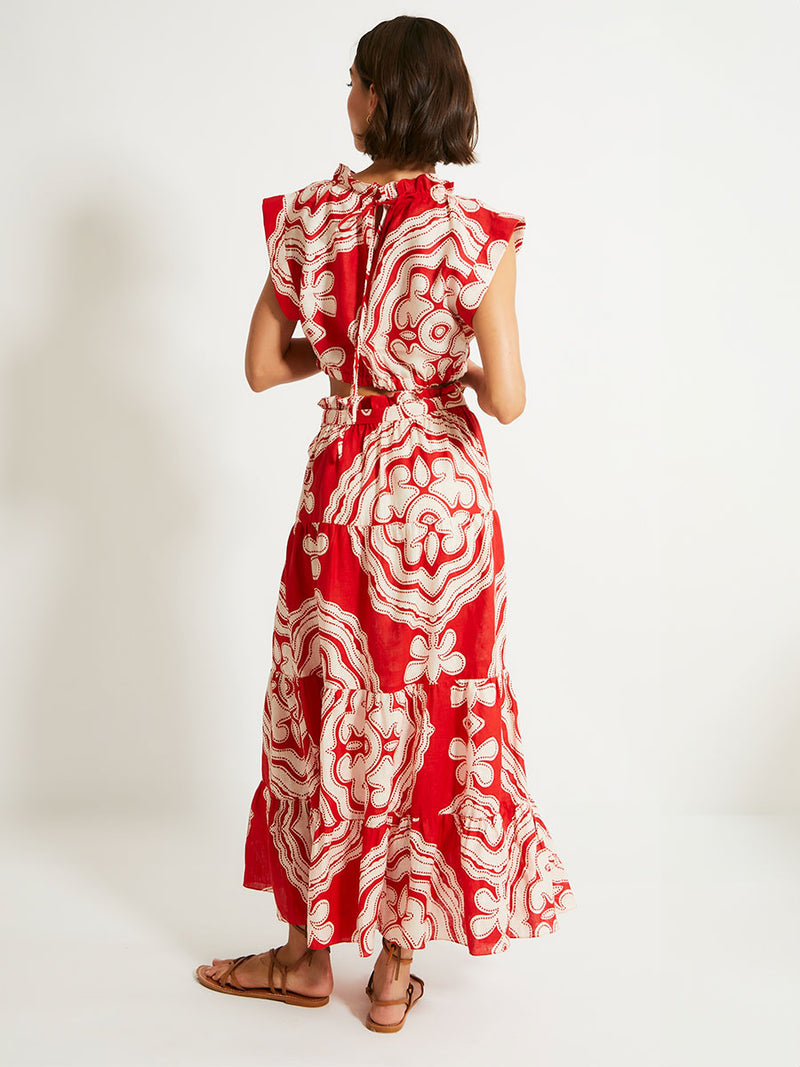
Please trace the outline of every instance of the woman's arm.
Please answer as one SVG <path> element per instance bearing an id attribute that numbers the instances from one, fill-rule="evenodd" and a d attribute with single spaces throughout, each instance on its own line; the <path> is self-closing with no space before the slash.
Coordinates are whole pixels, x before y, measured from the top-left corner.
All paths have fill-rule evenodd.
<path id="1" fill-rule="evenodd" d="M 480 408 L 504 424 L 509 423 L 523 413 L 526 401 L 526 386 L 521 364 L 515 304 L 516 272 L 516 254 L 513 241 L 510 241 L 473 316 L 472 325 L 480 350 L 481 366 L 469 359 L 467 372 L 464 378 L 465 384 L 475 389 Z"/>
<path id="2" fill-rule="evenodd" d="M 320 371 L 313 348 L 306 338 L 292 338 L 296 322 L 288 318 L 281 309 L 276 296 L 271 276 L 269 276 L 260 295 L 252 317 L 245 353 L 245 375 L 248 383 L 253 391 L 260 392 L 278 385 L 307 378 Z"/>

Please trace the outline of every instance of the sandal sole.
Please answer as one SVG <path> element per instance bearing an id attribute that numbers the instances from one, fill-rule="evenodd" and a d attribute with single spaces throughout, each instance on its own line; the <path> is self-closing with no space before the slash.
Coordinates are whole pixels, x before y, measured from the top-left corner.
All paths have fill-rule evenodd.
<path id="1" fill-rule="evenodd" d="M 264 987 L 256 987 L 244 989 L 238 989 L 229 985 L 223 986 L 219 982 L 203 973 L 206 965 L 202 965 L 195 970 L 195 978 L 204 986 L 217 992 L 239 996 L 278 1001 L 292 1005 L 312 1008 L 321 1007 L 329 1003 L 330 996 L 314 997 L 290 991 L 284 994 L 280 992 L 273 992 Z"/>

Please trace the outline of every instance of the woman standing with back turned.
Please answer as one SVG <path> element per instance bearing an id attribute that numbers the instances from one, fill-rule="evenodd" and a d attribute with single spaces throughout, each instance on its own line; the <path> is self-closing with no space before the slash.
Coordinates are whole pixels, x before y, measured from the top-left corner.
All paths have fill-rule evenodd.
<path id="1" fill-rule="evenodd" d="M 249 809 L 243 886 L 273 892 L 278 916 L 289 925 L 287 943 L 268 952 L 215 961 L 195 971 L 202 984 L 219 991 L 315 1007 L 327 1004 L 333 986 L 330 945 L 353 941 L 366 958 L 382 934 L 382 949 L 368 984 L 370 1030 L 396 1032 L 423 992 L 423 980 L 410 972 L 412 954 L 435 939 L 461 943 L 472 956 L 503 952 L 511 941 L 557 930 L 557 913 L 576 907 L 572 889 L 528 788 L 514 690 L 504 659 L 506 587 L 503 543 L 482 431 L 463 394 L 472 387 L 481 410 L 507 424 L 523 413 L 525 393 L 514 304 L 517 255 L 526 220 L 455 192 L 454 183 L 435 174 L 436 163 L 472 164 L 477 120 L 470 80 L 458 43 L 444 26 L 431 19 L 402 16 L 382 22 L 360 39 L 352 65 L 348 112 L 356 146 L 374 161 L 358 174 L 340 162 L 331 177 L 262 201 L 271 272 L 252 318 L 246 354 L 246 379 L 255 392 L 324 372 L 331 392 L 320 400 L 321 426 L 312 443 L 281 580 L 264 710 L 262 776 Z M 482 364 L 468 359 L 471 339 L 477 338 Z M 305 337 L 292 337 L 299 321 Z"/>

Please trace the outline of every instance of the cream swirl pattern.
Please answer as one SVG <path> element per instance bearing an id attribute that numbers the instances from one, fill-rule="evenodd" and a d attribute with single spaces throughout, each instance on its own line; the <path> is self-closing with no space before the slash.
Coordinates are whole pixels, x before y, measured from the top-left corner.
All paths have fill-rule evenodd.
<path id="1" fill-rule="evenodd" d="M 461 943 L 474 955 L 504 952 L 512 941 L 555 931 L 560 913 L 577 906 L 565 869 L 528 787 L 516 696 L 505 660 L 506 579 L 503 541 L 482 430 L 459 381 L 466 368 L 474 313 L 510 240 L 520 248 L 526 220 L 456 193 L 452 183 L 431 173 L 382 185 L 361 181 L 342 163 L 331 178 L 263 201 L 262 209 L 271 273 L 282 311 L 301 326 L 325 375 L 352 384 L 349 396 L 323 396 L 319 430 L 312 441 L 280 582 L 263 716 L 262 770 L 248 814 L 243 885 L 273 892 L 279 918 L 307 925 L 311 947 L 353 941 L 363 957 L 371 954 L 380 933 L 414 950 L 438 938 Z M 356 392 L 359 381 L 395 394 L 363 397 Z"/>

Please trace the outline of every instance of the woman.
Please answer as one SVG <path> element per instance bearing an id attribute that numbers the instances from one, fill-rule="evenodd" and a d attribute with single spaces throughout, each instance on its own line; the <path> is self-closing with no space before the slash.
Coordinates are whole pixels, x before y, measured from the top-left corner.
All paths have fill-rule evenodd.
<path id="1" fill-rule="evenodd" d="M 324 372 L 331 381 L 319 431 L 313 441 L 282 575 L 264 712 L 263 774 L 251 803 L 245 849 L 245 887 L 274 892 L 278 916 L 289 925 L 287 942 L 276 950 L 212 962 L 195 973 L 211 989 L 314 1007 L 327 1003 L 333 986 L 329 945 L 354 941 L 367 957 L 379 932 L 383 947 L 367 986 L 370 1030 L 397 1032 L 423 991 L 423 980 L 409 972 L 414 951 L 437 939 L 462 943 L 473 956 L 506 950 L 511 938 L 537 936 L 557 929 L 556 913 L 576 906 L 571 887 L 527 787 L 516 700 L 505 662 L 505 576 L 502 538 L 480 424 L 463 396 L 469 386 L 483 412 L 507 424 L 522 414 L 526 400 L 514 306 L 515 255 L 521 244 L 526 220 L 463 196 L 435 172 L 436 163 L 471 164 L 478 123 L 470 81 L 458 44 L 446 28 L 431 19 L 402 16 L 381 23 L 360 39 L 352 65 L 348 111 L 355 144 L 374 161 L 359 174 L 340 163 L 332 177 L 262 202 L 271 271 L 253 316 L 246 354 L 246 378 L 255 392 Z M 471 339 L 478 341 L 481 365 L 468 359 Z M 306 336 L 292 338 L 298 320 Z"/>

